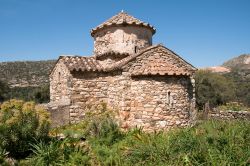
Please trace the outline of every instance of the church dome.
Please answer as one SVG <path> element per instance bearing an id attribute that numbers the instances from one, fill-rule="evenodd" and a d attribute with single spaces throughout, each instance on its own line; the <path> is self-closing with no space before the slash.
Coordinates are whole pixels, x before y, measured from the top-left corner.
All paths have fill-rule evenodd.
<path id="1" fill-rule="evenodd" d="M 129 55 L 134 54 L 138 52 L 143 49 L 152 45 L 152 36 L 156 31 L 154 27 L 148 23 L 143 22 L 136 18 L 122 11 L 109 19 L 95 28 L 91 30 L 91 35 L 94 39 L 94 55 L 98 58 L 107 59 L 107 56 L 114 60 L 119 60 Z"/>
<path id="2" fill-rule="evenodd" d="M 149 28 L 152 32 L 153 35 L 156 31 L 156 30 L 153 26 L 148 23 L 146 23 L 130 15 L 123 11 L 121 11 L 121 12 L 114 16 L 109 19 L 91 30 L 91 36 L 93 37 L 95 33 L 107 27 L 117 26 L 121 26 L 130 25 L 139 26 Z"/>

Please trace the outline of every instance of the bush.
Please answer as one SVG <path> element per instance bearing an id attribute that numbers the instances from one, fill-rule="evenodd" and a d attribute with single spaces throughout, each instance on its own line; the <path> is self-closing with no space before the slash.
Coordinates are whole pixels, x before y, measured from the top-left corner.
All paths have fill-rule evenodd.
<path id="1" fill-rule="evenodd" d="M 50 98 L 50 89 L 49 84 L 48 84 L 41 86 L 37 88 L 33 95 L 34 95 L 34 100 L 38 103 L 44 103 L 49 102 Z"/>
<path id="2" fill-rule="evenodd" d="M 121 132 L 117 122 L 115 121 L 116 111 L 107 108 L 107 107 L 106 103 L 99 103 L 94 105 L 89 106 L 86 109 L 84 119 L 80 122 L 81 123 L 68 125 L 53 129 L 50 131 L 50 135 L 55 136 L 62 133 L 67 137 L 87 138 L 89 139 L 94 138 L 94 140 L 98 140 L 99 142 L 107 145 L 112 144 L 123 137 L 123 136 L 122 132 Z"/>
<path id="3" fill-rule="evenodd" d="M 8 92 L 10 88 L 9 87 L 5 82 L 0 81 L 0 102 L 3 102 L 7 97 Z"/>
<path id="4" fill-rule="evenodd" d="M 35 87 L 14 87 L 9 89 L 8 88 L 6 93 L 5 91 L 5 95 L 4 100 L 11 99 L 17 99 L 27 101 L 34 101 L 37 103 L 45 103 L 49 102 L 49 84 L 46 84 L 41 86 Z M 1 87 L 0 89 L 0 102 L 1 100 Z M 1 82 L 0 84 L 1 86 Z"/>
<path id="5" fill-rule="evenodd" d="M 117 129 L 110 126 L 105 119 L 100 118 L 102 112 L 99 116 L 100 120 L 98 124 L 91 133 L 86 139 L 86 141 L 80 141 L 76 139 L 68 138 L 64 141 L 52 141 L 48 144 L 40 143 L 34 146 L 34 155 L 23 165 L 35 165 L 35 163 L 45 163 L 39 165 L 51 165 L 55 164 L 60 165 L 155 165 L 239 165 L 249 165 L 250 161 L 250 121 L 205 121 L 195 126 L 183 129 L 177 129 L 167 132 L 144 133 L 141 129 L 135 129 L 125 133 L 120 131 L 116 134 Z M 112 139 L 109 139 L 109 134 L 112 134 Z M 101 135 L 105 130 L 107 133 Z M 77 125 L 73 125 L 75 129 Z M 108 129 L 104 129 L 106 125 Z M 93 123 L 91 120 L 89 124 Z"/>
<path id="6" fill-rule="evenodd" d="M 26 159 L 27 160 L 22 160 L 19 165 L 30 165 L 39 166 L 58 165 L 88 165 L 90 159 L 87 155 L 89 150 L 88 146 L 80 146 L 79 142 L 77 141 L 73 141 L 70 139 L 65 139 L 64 141 L 56 140 L 51 140 L 49 143 L 39 142 L 35 144 L 32 144 L 32 149 L 33 155 Z"/>
<path id="7" fill-rule="evenodd" d="M 222 105 L 218 107 L 219 110 L 228 111 L 250 111 L 250 108 L 249 108 L 245 106 L 241 103 L 235 102 L 228 102 L 230 103 L 226 103 L 225 105 Z"/>
<path id="8" fill-rule="evenodd" d="M 6 152 L 6 150 L 1 148 L 0 146 L 0 165 L 3 166 L 9 166 L 10 165 L 7 159 L 8 152 Z"/>
<path id="9" fill-rule="evenodd" d="M 250 146 L 250 123 L 247 121 L 208 121 L 192 128 L 178 129 L 167 133 L 135 134 L 132 142 L 127 140 L 125 145 L 127 150 L 123 151 L 122 158 L 124 165 L 245 165 L 249 164 Z"/>
<path id="10" fill-rule="evenodd" d="M 247 71 L 237 70 L 238 69 L 234 69 L 229 73 L 225 74 L 225 78 L 226 77 L 233 80 L 237 88 L 236 89 L 236 93 L 237 101 L 244 104 L 245 105 L 249 107 L 250 107 L 250 75 L 249 70 L 247 75 Z"/>
<path id="11" fill-rule="evenodd" d="M 201 70 L 197 72 L 196 72 L 195 76 L 196 84 L 196 99 L 197 105 L 199 109 L 202 109 L 205 104 L 205 103 L 209 102 L 209 104 L 213 107 L 224 104 L 231 101 L 236 101 L 236 88 L 235 84 L 231 79 L 219 74 L 210 72 L 211 71 L 205 71 Z"/>
<path id="12" fill-rule="evenodd" d="M 10 155 L 15 158 L 22 158 L 27 156 L 30 152 L 30 144 L 38 140 L 46 140 L 47 138 L 50 124 L 48 112 L 41 107 L 37 106 L 32 102 L 24 102 L 20 100 L 11 100 L 5 102 L 1 105 L 0 116 L 0 146 L 8 151 Z"/>
<path id="13" fill-rule="evenodd" d="M 108 109 L 106 103 L 99 103 L 101 104 L 96 104 L 86 107 L 86 112 L 83 121 L 77 124 L 68 125 L 57 129 L 54 129 L 49 133 L 54 136 L 62 132 L 68 139 L 69 137 L 72 141 L 76 138 L 80 139 L 83 138 L 88 140 L 85 143 L 91 146 L 89 153 L 82 158 L 78 155 L 80 154 L 74 152 L 70 154 L 74 156 L 70 157 L 75 161 L 85 158 L 84 161 L 89 157 L 91 160 L 92 165 L 121 165 L 120 158 L 119 148 L 116 146 L 119 146 L 119 142 L 123 140 L 126 135 L 121 131 L 117 123 L 114 119 L 115 115 L 115 111 Z"/>

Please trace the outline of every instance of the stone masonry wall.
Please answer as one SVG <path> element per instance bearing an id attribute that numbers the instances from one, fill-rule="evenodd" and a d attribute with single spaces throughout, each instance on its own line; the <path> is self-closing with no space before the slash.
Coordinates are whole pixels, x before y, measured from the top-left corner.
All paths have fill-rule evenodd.
<path id="1" fill-rule="evenodd" d="M 130 107 L 123 111 L 127 111 L 127 118 L 122 118 L 125 120 L 123 125 L 133 127 L 138 126 L 142 126 L 145 130 L 166 129 L 178 126 L 186 126 L 190 124 L 191 117 L 190 106 L 191 101 L 192 97 L 190 94 L 192 94 L 192 91 L 188 91 L 190 84 L 190 79 L 186 77 L 180 77 L 158 76 L 152 77 L 141 77 L 133 78 L 131 82 L 130 93 L 130 97 L 128 101 Z"/>
<path id="2" fill-rule="evenodd" d="M 72 124 L 84 118 L 85 110 L 86 106 L 92 103 L 104 102 L 108 104 L 108 106 L 116 110 L 119 110 L 119 116 L 117 117 L 122 128 L 127 128 L 138 126 L 144 127 L 144 130 L 151 131 L 158 129 L 166 129 L 177 126 L 185 126 L 190 124 L 190 105 L 192 90 L 189 92 L 190 80 L 188 77 L 169 77 L 163 76 L 153 77 L 143 77 L 131 78 L 130 74 L 125 72 L 117 72 L 112 74 L 98 73 L 87 73 L 81 74 L 77 73 L 73 74 L 72 85 L 72 93 L 70 111 L 70 120 Z"/>
<path id="3" fill-rule="evenodd" d="M 64 103 L 65 102 L 69 102 L 70 98 L 70 94 L 71 80 L 72 77 L 69 71 L 60 59 L 59 61 L 54 69 L 54 70 L 50 76 L 50 101 L 56 102 L 60 102 Z"/>
<path id="4" fill-rule="evenodd" d="M 218 119 L 231 120 L 235 119 L 250 120 L 250 112 L 248 111 L 225 111 L 213 110 L 215 111 L 211 111 L 208 113 L 208 117 L 211 119 Z"/>
<path id="5" fill-rule="evenodd" d="M 70 105 L 54 105 L 48 104 L 43 107 L 50 113 L 50 118 L 52 122 L 52 126 L 50 127 L 58 127 L 64 125 L 70 124 L 71 123 L 70 120 Z"/>
<path id="6" fill-rule="evenodd" d="M 136 50 L 136 52 L 137 52 L 143 48 L 147 47 L 152 45 L 152 33 L 150 29 L 143 27 L 132 26 L 128 26 L 126 27 L 122 27 L 116 28 L 118 27 L 112 27 L 106 28 L 96 33 L 94 37 L 94 54 L 97 55 L 103 54 L 111 51 L 115 52 L 124 53 L 134 54 Z"/>
<path id="7" fill-rule="evenodd" d="M 118 83 L 125 78 L 124 77 L 124 76 L 120 74 L 122 73 L 118 71 L 117 72 L 111 73 L 98 73 L 88 72 L 90 73 L 85 72 L 84 74 L 80 73 L 73 73 L 72 86 L 71 102 L 70 113 L 71 121 L 72 123 L 77 122 L 83 118 L 85 113 L 85 107 L 94 103 L 98 103 L 103 102 L 107 103 L 110 107 L 114 108 L 118 108 L 122 100 L 120 95 L 122 94 L 122 85 Z"/>

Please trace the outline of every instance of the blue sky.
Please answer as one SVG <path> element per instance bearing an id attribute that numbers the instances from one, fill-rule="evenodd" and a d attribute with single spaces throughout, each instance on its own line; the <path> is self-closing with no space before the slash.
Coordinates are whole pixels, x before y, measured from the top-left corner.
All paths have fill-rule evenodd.
<path id="1" fill-rule="evenodd" d="M 122 9 L 133 16 L 151 24 L 158 30 L 153 39 L 154 44 L 161 43 L 172 50 L 197 67 L 201 67 L 219 65 L 226 60 L 244 53 L 250 53 L 250 0 L 147 0 L 85 0 L 0 0 L 0 61 L 40 60 L 53 59 L 57 59 L 59 55 L 64 54 L 87 55 L 91 55 L 93 50 L 93 40 L 90 34 L 90 30 L 122 10 Z"/>

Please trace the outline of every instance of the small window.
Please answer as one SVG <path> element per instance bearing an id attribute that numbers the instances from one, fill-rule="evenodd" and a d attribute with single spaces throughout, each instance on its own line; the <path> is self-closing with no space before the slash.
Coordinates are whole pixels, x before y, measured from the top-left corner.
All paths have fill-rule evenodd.
<path id="1" fill-rule="evenodd" d="M 59 72 L 58 75 L 58 80 L 60 83 L 61 77 L 61 72 Z"/>
<path id="2" fill-rule="evenodd" d="M 167 102 L 170 106 L 171 102 L 171 92 L 169 90 L 167 93 Z"/>
<path id="3" fill-rule="evenodd" d="M 137 46 L 135 46 L 134 51 L 134 53 L 137 53 Z"/>

